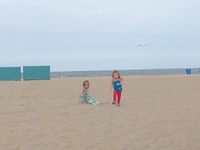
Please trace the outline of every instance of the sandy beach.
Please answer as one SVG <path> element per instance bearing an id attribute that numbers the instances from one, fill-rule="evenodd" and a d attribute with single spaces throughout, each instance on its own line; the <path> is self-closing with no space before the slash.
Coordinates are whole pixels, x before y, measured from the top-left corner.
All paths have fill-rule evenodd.
<path id="1" fill-rule="evenodd" d="M 123 76 L 123 90 L 121 103 L 120 107 L 111 104 L 112 98 L 110 91 L 111 81 L 111 77 L 91 77 L 51 79 L 50 81 L 0 81 L 0 150 L 200 150 L 200 75 L 168 75 L 166 76 Z M 102 102 L 108 102 L 108 105 L 101 105 L 95 106 L 87 104 L 78 104 L 78 96 L 82 89 L 82 82 L 86 79 L 90 81 L 90 85 L 89 92 L 91 96 Z"/>

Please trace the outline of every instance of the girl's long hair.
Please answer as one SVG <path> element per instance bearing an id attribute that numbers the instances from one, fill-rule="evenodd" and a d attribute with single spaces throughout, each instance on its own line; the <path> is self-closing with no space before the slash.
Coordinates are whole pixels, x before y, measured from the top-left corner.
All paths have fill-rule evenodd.
<path id="1" fill-rule="evenodd" d="M 115 70 L 114 70 L 112 74 L 112 79 L 114 77 L 114 73 L 118 73 L 119 78 L 118 76 L 119 79 L 120 77 L 120 75 L 119 71 Z"/>

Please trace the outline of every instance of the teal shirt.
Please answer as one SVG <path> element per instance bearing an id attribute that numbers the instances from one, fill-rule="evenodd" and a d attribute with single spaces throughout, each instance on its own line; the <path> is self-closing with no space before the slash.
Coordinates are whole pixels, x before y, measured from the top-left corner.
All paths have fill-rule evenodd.
<path id="1" fill-rule="evenodd" d="M 118 91 L 121 92 L 122 92 L 122 86 L 120 85 L 120 81 L 118 80 L 114 80 L 113 83 L 113 89 Z"/>

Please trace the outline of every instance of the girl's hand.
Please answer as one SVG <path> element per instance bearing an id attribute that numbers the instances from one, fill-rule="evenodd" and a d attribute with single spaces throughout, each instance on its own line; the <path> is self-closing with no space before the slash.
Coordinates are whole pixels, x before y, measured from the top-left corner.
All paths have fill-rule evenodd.
<path id="1" fill-rule="evenodd" d="M 122 85 L 122 82 L 121 82 L 116 85 L 120 86 Z"/>

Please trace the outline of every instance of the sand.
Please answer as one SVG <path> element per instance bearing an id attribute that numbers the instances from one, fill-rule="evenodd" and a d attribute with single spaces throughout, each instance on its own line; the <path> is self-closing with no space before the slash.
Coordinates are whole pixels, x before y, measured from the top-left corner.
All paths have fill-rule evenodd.
<path id="1" fill-rule="evenodd" d="M 110 92 L 111 77 L 92 77 L 70 78 L 51 79 L 50 81 L 0 81 L 0 150 L 200 150 L 200 75 L 168 75 L 166 76 L 127 76 L 123 77 L 123 90 L 121 103 L 121 107 L 111 104 L 112 96 Z M 89 91 L 91 96 L 103 102 L 109 102 L 109 105 L 101 105 L 95 106 L 87 104 L 78 104 L 77 98 L 82 89 L 82 81 L 86 79 L 90 80 L 90 87 Z"/>

